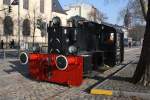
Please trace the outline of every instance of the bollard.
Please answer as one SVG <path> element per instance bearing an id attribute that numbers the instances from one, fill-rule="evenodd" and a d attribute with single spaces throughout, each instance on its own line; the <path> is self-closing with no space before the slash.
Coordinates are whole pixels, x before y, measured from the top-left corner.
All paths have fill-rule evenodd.
<path id="1" fill-rule="evenodd" d="M 3 50 L 3 55 L 5 61 L 6 59 L 6 57 L 5 50 Z"/>

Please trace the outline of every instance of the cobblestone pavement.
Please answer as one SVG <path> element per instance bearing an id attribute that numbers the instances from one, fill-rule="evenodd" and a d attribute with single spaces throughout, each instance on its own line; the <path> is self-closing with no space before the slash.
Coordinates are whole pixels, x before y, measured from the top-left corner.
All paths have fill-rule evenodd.
<path id="1" fill-rule="evenodd" d="M 108 78 L 104 81 L 93 88 L 94 89 L 109 90 L 113 91 L 114 93 L 114 95 L 121 95 L 119 96 L 124 95 L 124 96 L 127 95 L 125 96 L 129 95 L 127 96 L 131 95 L 129 96 L 133 95 L 137 98 L 139 99 L 137 100 L 150 100 L 150 87 L 145 87 L 139 84 L 135 85 L 129 82 L 133 76 L 139 59 L 139 57 L 136 57 L 132 63 L 131 63 L 121 70 L 114 75 Z"/>
<path id="2" fill-rule="evenodd" d="M 100 84 L 102 85 L 98 88 L 101 88 L 111 90 L 118 90 L 122 91 L 135 92 L 140 92 L 145 93 L 143 92 L 150 93 L 150 87 L 144 87 L 139 84 L 140 85 L 135 85 L 131 83 L 129 83 L 129 81 L 132 77 L 136 68 L 136 64 L 131 64 L 124 69 L 120 71 L 120 72 L 115 75 L 111 77 L 106 81 L 105 80 L 104 84 Z"/>
<path id="3" fill-rule="evenodd" d="M 98 80 L 93 78 L 94 79 L 85 79 L 83 83 L 80 87 L 74 87 L 70 88 L 66 86 L 51 83 L 43 82 L 39 82 L 31 79 L 28 74 L 28 70 L 27 66 L 20 65 L 18 61 L 9 61 L 0 60 L 0 100 L 84 100 L 119 100 L 137 100 L 133 98 L 135 97 L 114 97 L 108 96 L 110 97 L 104 96 L 100 96 L 92 95 L 85 91 L 88 88 L 98 82 L 101 82 L 102 79 L 100 77 Z M 131 56 L 130 58 L 134 55 L 129 55 Z"/>
<path id="4" fill-rule="evenodd" d="M 129 82 L 133 75 L 136 68 L 136 63 L 132 63 L 130 64 L 125 68 L 120 71 L 114 75 L 110 77 L 106 80 L 99 84 L 95 87 L 93 89 L 111 90 L 115 96 L 118 95 L 123 96 L 121 95 L 126 96 L 133 96 L 137 98 L 137 100 L 150 100 L 150 87 L 145 87 L 139 84 L 137 85 L 135 85 Z"/>

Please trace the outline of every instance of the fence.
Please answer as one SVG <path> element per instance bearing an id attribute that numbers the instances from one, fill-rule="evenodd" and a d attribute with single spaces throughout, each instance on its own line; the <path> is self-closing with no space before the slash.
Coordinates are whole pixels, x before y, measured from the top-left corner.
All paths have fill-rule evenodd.
<path id="1" fill-rule="evenodd" d="M 5 59 L 10 60 L 17 60 L 19 56 L 19 51 L 16 49 L 1 49 L 0 52 L 0 59 L 7 60 Z"/>

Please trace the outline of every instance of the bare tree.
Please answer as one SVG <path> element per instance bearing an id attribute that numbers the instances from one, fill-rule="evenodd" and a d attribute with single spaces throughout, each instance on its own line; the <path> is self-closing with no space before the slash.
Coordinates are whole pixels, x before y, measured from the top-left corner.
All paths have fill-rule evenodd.
<path id="1" fill-rule="evenodd" d="M 122 9 L 119 14 L 118 19 L 118 20 L 125 19 L 125 18 L 128 14 L 128 18 L 126 19 L 130 19 L 125 21 L 129 22 L 128 21 L 130 22 L 131 26 L 133 26 L 137 24 L 143 24 L 145 21 L 143 15 L 143 14 L 139 0 L 130 0 L 125 8 Z"/>
<path id="2" fill-rule="evenodd" d="M 37 26 L 37 19 L 41 19 L 40 18 L 37 13 L 36 10 L 36 6 L 33 10 L 33 17 L 31 18 L 29 14 L 29 16 L 31 23 L 33 27 L 31 28 L 33 32 L 32 37 L 32 45 L 34 48 L 35 44 L 35 37 Z"/>
<path id="3" fill-rule="evenodd" d="M 145 26 L 139 24 L 134 26 L 128 30 L 129 32 L 128 36 L 132 38 L 134 42 L 135 41 L 141 41 L 141 40 L 144 36 Z"/>
<path id="4" fill-rule="evenodd" d="M 137 67 L 133 77 L 132 82 L 135 83 L 141 82 L 144 86 L 150 86 L 150 0 L 140 0 L 139 3 L 141 6 L 142 7 L 138 9 L 138 10 L 142 9 L 141 10 L 143 14 L 143 16 L 146 22 L 146 25 L 144 37 L 142 48 L 142 49 L 139 61 L 137 65 Z M 137 0 L 133 0 L 135 1 Z"/>
<path id="5" fill-rule="evenodd" d="M 100 22 L 106 20 L 107 18 L 105 14 L 97 9 L 93 7 L 92 6 L 93 10 L 92 8 L 91 10 L 88 14 L 90 20 L 92 20 L 96 22 Z"/>
<path id="6" fill-rule="evenodd" d="M 133 83 L 136 83 L 140 81 L 143 85 L 147 86 L 150 85 L 150 0 L 146 1 L 148 2 L 147 6 L 144 0 L 140 0 L 140 5 L 141 3 L 143 15 L 146 21 L 146 27 L 144 37 L 142 49 L 139 62 L 138 63 L 136 70 L 133 77 Z"/>
<path id="7" fill-rule="evenodd" d="M 33 24 L 33 48 L 35 44 L 35 36 L 36 24 L 36 10 L 34 8 L 33 14 L 34 12 Z"/>
<path id="8" fill-rule="evenodd" d="M 128 36 L 132 38 L 133 40 L 138 41 L 139 41 L 143 38 L 145 29 L 145 20 L 143 16 L 142 8 L 139 0 L 130 0 L 125 8 L 122 9 L 119 14 L 119 19 L 123 19 L 124 21 L 124 26 L 126 26 L 128 28 L 129 34 Z"/>

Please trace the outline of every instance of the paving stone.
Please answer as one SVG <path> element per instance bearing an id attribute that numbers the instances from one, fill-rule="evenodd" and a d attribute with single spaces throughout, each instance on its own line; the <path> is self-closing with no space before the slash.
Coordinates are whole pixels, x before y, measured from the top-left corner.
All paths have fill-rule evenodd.
<path id="1" fill-rule="evenodd" d="M 33 80 L 29 78 L 27 70 L 28 72 L 27 66 L 23 66 L 18 63 L 20 62 L 14 61 L 4 61 L 0 60 L 0 100 L 17 100 L 15 99 L 22 100 L 62 100 L 82 100 L 86 99 L 89 100 L 96 99 L 96 95 L 92 95 L 84 91 L 88 88 L 88 87 L 93 85 L 98 82 L 100 82 L 101 79 L 98 80 L 94 79 L 88 79 L 88 78 L 84 80 L 82 85 L 80 87 L 68 88 L 70 87 L 65 87 L 61 85 L 54 84 L 46 82 L 38 82 L 34 80 Z M 114 100 L 111 98 L 116 98 L 118 97 L 113 97 L 107 98 L 104 96 L 97 96 L 98 100 Z M 132 57 L 130 59 L 128 57 L 127 59 L 131 60 Z M 135 54 L 131 55 L 132 56 L 134 55 Z M 124 98 L 126 97 L 122 97 Z M 116 100 L 118 100 L 117 98 Z M 125 100 L 127 99 L 123 99 Z"/>

